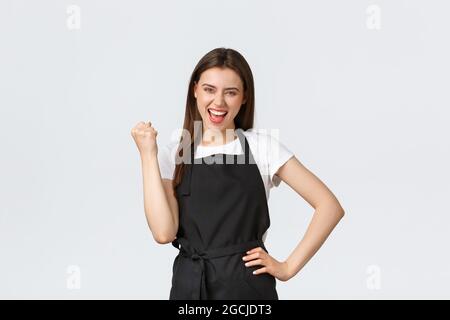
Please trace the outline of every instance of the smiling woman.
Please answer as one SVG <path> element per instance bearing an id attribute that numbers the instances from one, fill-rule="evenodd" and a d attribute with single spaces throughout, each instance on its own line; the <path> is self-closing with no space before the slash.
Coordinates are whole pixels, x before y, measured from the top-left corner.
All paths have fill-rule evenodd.
<path id="1" fill-rule="evenodd" d="M 213 129 L 211 133 L 218 133 L 227 129 L 235 129 L 234 120 L 240 110 L 241 106 L 247 102 L 243 94 L 244 88 L 243 83 L 239 75 L 233 70 L 229 68 L 213 67 L 202 72 L 199 80 L 194 82 L 194 95 L 196 100 L 198 111 L 202 119 L 207 120 L 203 122 L 204 129 Z M 208 140 L 206 136 L 203 140 Z"/>
<path id="2" fill-rule="evenodd" d="M 243 95 L 243 84 L 238 74 L 231 69 L 225 68 L 213 67 L 203 72 L 198 82 L 194 80 L 194 90 L 200 114 L 204 119 L 205 115 L 205 108 L 208 113 L 210 125 L 216 125 L 223 124 L 224 127 L 232 127 L 231 123 L 236 115 L 239 111 L 242 104 L 246 104 Z"/>
<path id="3" fill-rule="evenodd" d="M 169 299 L 278 299 L 276 280 L 286 281 L 294 276 L 307 262 L 322 244 L 343 215 L 343 210 L 330 190 L 313 174 L 300 163 L 289 149 L 272 136 L 253 130 L 254 110 L 254 84 L 251 69 L 242 55 L 233 49 L 217 48 L 206 54 L 198 63 L 193 72 L 189 83 L 183 128 L 187 133 L 172 147 L 167 146 L 158 152 L 156 141 L 157 132 L 150 124 L 138 123 L 132 133 L 141 154 L 144 183 L 144 202 L 147 221 L 157 243 L 171 243 L 180 251 L 172 265 L 172 284 Z M 305 236 L 286 261 L 278 261 L 269 254 L 264 242 L 270 223 L 268 204 L 269 190 L 281 182 L 285 182 L 317 210 Z M 197 124 L 201 124 L 201 130 L 194 130 Z M 186 142 L 184 137 L 194 137 Z M 178 164 L 176 157 L 184 160 Z"/>

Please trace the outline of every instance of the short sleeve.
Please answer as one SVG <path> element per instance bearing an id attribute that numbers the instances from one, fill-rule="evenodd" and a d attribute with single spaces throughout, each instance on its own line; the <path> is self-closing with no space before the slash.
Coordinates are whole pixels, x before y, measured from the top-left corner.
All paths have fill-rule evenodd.
<path id="1" fill-rule="evenodd" d="M 290 158 L 294 156 L 294 153 L 276 138 L 269 134 L 268 141 L 267 152 L 268 166 L 269 174 L 271 182 L 275 187 L 279 186 L 281 179 L 275 174 L 281 166 L 287 162 Z"/>
<path id="2" fill-rule="evenodd" d="M 174 153 L 172 158 L 172 152 L 173 144 L 167 144 L 158 149 L 158 162 L 160 170 L 161 176 L 161 178 L 166 179 L 173 180 L 173 176 L 175 168 L 175 155 Z"/>

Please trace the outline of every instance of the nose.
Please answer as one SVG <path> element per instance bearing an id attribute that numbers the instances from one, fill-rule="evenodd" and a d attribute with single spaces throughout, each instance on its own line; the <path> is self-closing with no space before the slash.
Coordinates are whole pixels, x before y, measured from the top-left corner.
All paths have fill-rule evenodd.
<path id="1" fill-rule="evenodd" d="M 224 98 L 223 94 L 219 93 L 217 93 L 214 98 L 214 103 L 215 105 L 221 107 L 219 106 L 223 106 L 224 102 Z"/>

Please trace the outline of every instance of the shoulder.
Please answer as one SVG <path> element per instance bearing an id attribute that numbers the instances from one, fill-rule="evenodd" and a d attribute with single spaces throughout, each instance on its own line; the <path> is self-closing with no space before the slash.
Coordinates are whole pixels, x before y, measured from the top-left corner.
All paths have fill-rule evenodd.
<path id="1" fill-rule="evenodd" d="M 269 130 L 271 129 L 257 129 L 253 128 L 247 130 L 243 132 L 249 143 L 251 149 L 256 151 L 260 154 L 276 154 L 287 149 L 285 145 L 280 142 L 279 135 L 279 130 L 277 129 Z"/>
<path id="2" fill-rule="evenodd" d="M 243 131 L 243 132 L 249 143 L 250 144 L 254 145 L 256 147 L 267 147 L 268 145 L 268 139 L 270 139 L 270 135 L 268 130 L 259 129 L 253 128 Z"/>
<path id="3" fill-rule="evenodd" d="M 243 132 L 248 141 L 250 149 L 256 161 L 263 170 L 270 178 L 273 185 L 278 186 L 280 181 L 276 174 L 279 168 L 291 158 L 295 154 L 285 144 L 280 141 L 280 130 L 276 129 L 271 130 L 269 129 L 256 129 L 252 128 Z"/>

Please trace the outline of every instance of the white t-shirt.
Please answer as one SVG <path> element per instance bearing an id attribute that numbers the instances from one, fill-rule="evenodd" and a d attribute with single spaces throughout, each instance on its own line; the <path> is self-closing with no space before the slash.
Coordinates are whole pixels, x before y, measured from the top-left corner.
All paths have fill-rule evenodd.
<path id="1" fill-rule="evenodd" d="M 280 167 L 295 155 L 291 151 L 276 138 L 271 135 L 265 130 L 250 129 L 243 132 L 247 140 L 254 159 L 257 165 L 263 180 L 267 199 L 269 199 L 270 189 L 275 186 L 276 188 L 282 180 L 275 174 Z M 169 143 L 158 149 L 158 159 L 161 175 L 163 179 L 168 179 L 172 180 L 176 164 L 175 157 L 179 141 L 178 139 Z M 194 157 L 196 159 L 206 157 L 210 155 L 221 153 L 226 154 L 244 154 L 238 136 L 236 139 L 229 143 L 217 146 L 206 146 L 198 145 Z"/>

